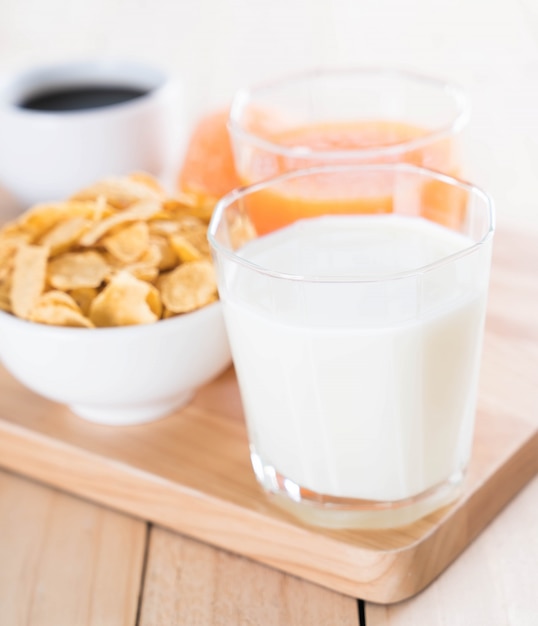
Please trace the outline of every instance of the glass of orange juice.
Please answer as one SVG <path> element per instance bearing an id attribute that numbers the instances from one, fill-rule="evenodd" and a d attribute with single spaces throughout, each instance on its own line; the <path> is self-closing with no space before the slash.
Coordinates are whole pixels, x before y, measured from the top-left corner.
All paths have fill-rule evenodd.
<path id="1" fill-rule="evenodd" d="M 469 117 L 469 102 L 462 89 L 438 79 L 401 70 L 376 68 L 309 71 L 259 86 L 239 90 L 232 101 L 228 126 L 232 142 L 236 170 L 241 182 L 247 185 L 291 171 L 319 165 L 392 163 L 405 162 L 457 177 L 461 175 L 459 136 Z M 309 192 L 275 199 L 271 189 L 250 203 L 251 220 L 262 235 L 305 216 L 327 213 L 327 193 L 313 186 Z M 462 219 L 463 203 L 459 195 L 432 181 L 424 188 L 430 218 L 447 226 L 456 226 Z M 392 211 L 392 198 L 388 197 L 380 204 L 380 189 L 387 188 L 383 180 L 372 180 L 364 190 L 362 204 L 350 206 L 345 197 L 345 179 L 336 185 L 330 201 L 332 211 L 342 213 Z"/>

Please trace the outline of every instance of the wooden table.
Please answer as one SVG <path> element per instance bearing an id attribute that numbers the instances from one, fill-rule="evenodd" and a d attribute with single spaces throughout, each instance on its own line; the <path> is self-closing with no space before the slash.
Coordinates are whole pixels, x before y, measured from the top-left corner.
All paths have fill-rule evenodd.
<path id="1" fill-rule="evenodd" d="M 407 626 L 423 624 L 430 626 L 488 625 L 535 626 L 538 622 L 538 478 L 533 480 L 452 566 L 415 599 L 388 607 L 363 603 L 160 528 L 66 494 L 8 472 L 0 471 L 0 625 L 5 626 L 136 626 L 275 625 Z"/>

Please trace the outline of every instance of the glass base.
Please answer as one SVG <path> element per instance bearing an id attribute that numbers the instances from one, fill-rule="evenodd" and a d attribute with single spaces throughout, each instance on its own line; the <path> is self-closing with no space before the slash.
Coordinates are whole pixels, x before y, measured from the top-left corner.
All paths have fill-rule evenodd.
<path id="1" fill-rule="evenodd" d="M 263 462 L 257 453 L 251 450 L 251 461 L 257 479 L 274 503 L 307 524 L 329 528 L 385 529 L 408 525 L 445 506 L 456 500 L 461 495 L 464 475 L 463 470 L 456 472 L 446 480 L 413 497 L 391 502 L 338 497 L 314 492 L 299 485 L 279 473 L 271 466 Z"/>

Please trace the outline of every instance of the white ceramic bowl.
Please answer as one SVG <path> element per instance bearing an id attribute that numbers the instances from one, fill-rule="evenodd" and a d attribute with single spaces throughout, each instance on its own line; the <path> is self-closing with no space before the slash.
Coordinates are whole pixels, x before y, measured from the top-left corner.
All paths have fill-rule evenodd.
<path id="1" fill-rule="evenodd" d="M 22 383 L 40 395 L 69 406 L 74 413 L 91 421 L 112 425 L 136 424 L 154 420 L 167 415 L 188 402 L 198 388 L 213 379 L 231 363 L 230 351 L 222 315 L 221 304 L 218 302 L 193 312 L 147 325 L 92 329 L 66 328 L 27 322 L 0 310 L 0 357 L 5 367 Z"/>

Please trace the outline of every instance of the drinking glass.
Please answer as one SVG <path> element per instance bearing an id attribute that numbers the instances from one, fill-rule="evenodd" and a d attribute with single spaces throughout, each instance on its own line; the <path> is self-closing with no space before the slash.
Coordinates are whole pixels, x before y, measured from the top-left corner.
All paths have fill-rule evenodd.
<path id="1" fill-rule="evenodd" d="M 483 191 L 449 176 L 407 164 L 325 166 L 290 172 L 232 192 L 219 201 L 207 231 L 217 270 L 219 290 L 247 424 L 252 464 L 257 480 L 275 501 L 308 523 L 334 527 L 391 527 L 409 523 L 454 500 L 460 491 L 471 451 L 494 222 L 492 202 Z M 288 203 L 301 201 L 301 193 L 317 198 L 327 210 L 264 234 L 258 230 L 250 212 L 256 198 L 269 192 Z M 432 180 L 456 202 L 463 217 L 456 227 L 446 227 L 427 217 L 431 196 L 423 191 Z M 350 211 L 355 203 L 361 207 L 365 189 L 373 183 L 381 192 L 378 207 L 372 199 L 370 214 Z M 338 210 L 329 210 L 336 185 L 340 190 Z M 382 198 L 391 198 L 392 211 L 386 214 Z"/>
<path id="2" fill-rule="evenodd" d="M 268 84 L 239 90 L 233 99 L 229 117 L 229 128 L 237 173 L 243 184 L 247 185 L 290 171 L 314 166 L 347 163 L 357 164 L 403 162 L 410 163 L 457 177 L 462 173 L 459 136 L 469 117 L 470 106 L 463 90 L 456 86 L 435 78 L 406 71 L 386 68 L 313 70 L 280 79 Z M 280 201 L 273 212 L 268 212 L 264 205 L 273 199 L 260 195 L 261 207 L 252 209 L 258 228 L 266 232 L 286 224 L 294 208 Z M 448 190 L 431 180 L 430 194 L 436 201 L 429 207 L 437 213 L 437 221 L 455 226 L 461 218 L 451 200 L 442 194 Z M 360 209 L 369 213 L 370 207 L 367 200 Z"/>

